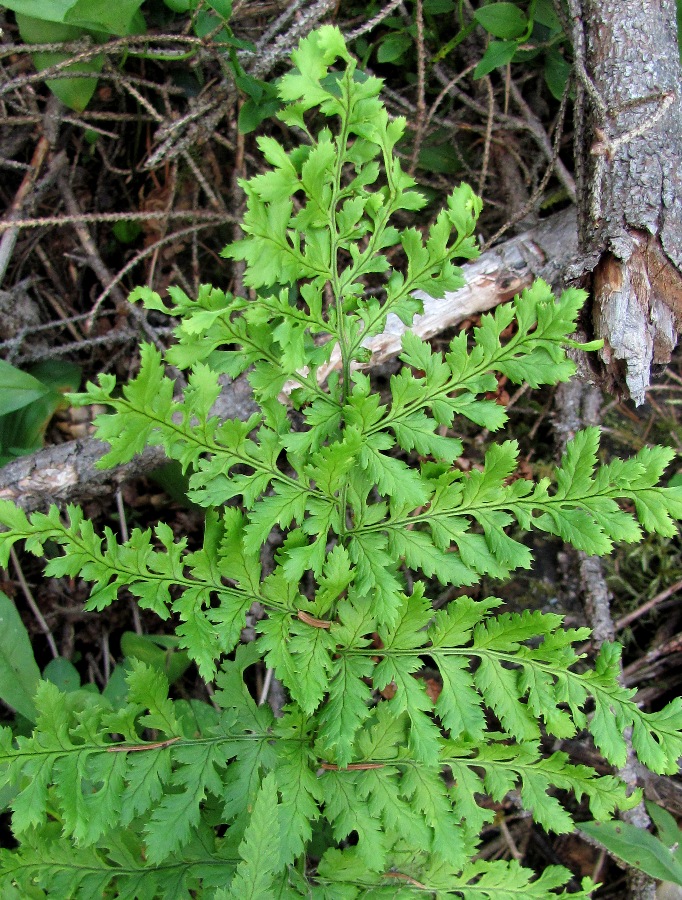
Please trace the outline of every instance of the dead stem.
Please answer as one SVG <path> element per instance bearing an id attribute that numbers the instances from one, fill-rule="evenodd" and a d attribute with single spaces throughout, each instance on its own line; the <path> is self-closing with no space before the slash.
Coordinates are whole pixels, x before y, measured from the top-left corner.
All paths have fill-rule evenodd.
<path id="1" fill-rule="evenodd" d="M 58 650 L 52 633 L 32 593 L 26 580 L 18 557 L 13 547 L 10 550 L 10 555 L 18 580 L 27 603 L 38 623 L 48 643 L 51 652 L 54 658 L 58 658 L 60 654 Z"/>

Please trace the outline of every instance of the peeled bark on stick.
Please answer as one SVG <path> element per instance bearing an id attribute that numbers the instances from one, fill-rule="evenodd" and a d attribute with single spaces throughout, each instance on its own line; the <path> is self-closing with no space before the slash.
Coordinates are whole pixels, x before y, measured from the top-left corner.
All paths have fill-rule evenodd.
<path id="1" fill-rule="evenodd" d="M 577 61 L 576 140 L 578 187 L 580 256 L 568 275 L 580 278 L 593 295 L 593 320 L 596 336 L 606 340 L 602 355 L 608 389 L 628 395 L 641 404 L 650 381 L 652 367 L 668 363 L 682 325 L 682 104 L 675 0 L 581 0 L 570 0 L 574 27 L 573 40 Z"/>
<path id="2" fill-rule="evenodd" d="M 414 292 L 424 302 L 424 313 L 416 316 L 409 330 L 426 340 L 461 322 L 472 315 L 487 311 L 512 298 L 540 276 L 554 286 L 561 285 L 564 271 L 577 249 L 577 242 L 575 210 L 571 208 L 545 220 L 532 229 L 483 253 L 477 260 L 462 266 L 466 283 L 464 287 L 439 299 L 433 298 L 421 291 Z M 400 353 L 402 336 L 408 329 L 397 316 L 389 314 L 385 332 L 368 340 L 365 345 L 373 353 L 368 367 L 382 363 Z M 329 372 L 340 367 L 340 356 L 337 351 L 332 356 L 329 366 L 319 369 L 318 378 L 325 380 Z"/>
<path id="3" fill-rule="evenodd" d="M 510 299 L 539 276 L 555 285 L 560 282 L 562 272 L 578 251 L 575 211 L 570 209 L 549 218 L 534 228 L 482 254 L 479 259 L 463 267 L 467 286 L 440 299 L 424 296 L 424 313 L 415 320 L 413 330 L 425 339 L 457 324 L 473 314 L 482 312 Z M 104 443 L 92 438 L 50 447 L 11 463 L 0 469 L 0 499 L 12 500 L 27 510 L 44 509 L 51 503 L 82 502 L 92 497 L 112 495 L 124 481 L 147 473 L 166 462 L 162 448 L 150 447 L 128 464 L 105 470 L 97 469 L 96 464 L 108 449 Z M 240 378 L 224 390 L 214 408 L 215 414 L 223 418 L 247 418 L 255 409 L 246 378 Z M 398 354 L 405 326 L 397 320 L 389 322 L 388 331 L 372 339 L 370 344 L 373 354 L 370 367 Z"/>

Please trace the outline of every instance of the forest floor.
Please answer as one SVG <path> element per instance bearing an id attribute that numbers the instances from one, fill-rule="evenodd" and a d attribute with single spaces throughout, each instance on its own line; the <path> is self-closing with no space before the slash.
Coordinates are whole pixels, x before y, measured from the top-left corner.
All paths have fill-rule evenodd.
<path id="1" fill-rule="evenodd" d="M 296 138 L 272 117 L 244 135 L 237 128 L 238 116 L 259 115 L 258 104 L 237 92 L 220 33 L 192 45 L 195 32 L 158 2 L 147 23 L 162 48 L 183 47 L 188 53 L 136 55 L 132 41 L 110 41 L 91 102 L 79 113 L 54 100 L 21 46 L 12 14 L 1 12 L 0 127 L 0 201 L 6 212 L 0 227 L 0 355 L 15 367 L 54 379 L 86 381 L 106 371 L 124 382 L 136 372 L 140 338 L 166 348 L 171 328 L 161 316 L 142 317 L 125 299 L 132 288 L 142 283 L 161 293 L 175 283 L 192 296 L 204 282 L 234 289 L 239 276 L 219 258 L 222 247 L 236 238 L 244 199 L 237 179 L 255 174 L 261 165 L 255 136 L 271 132 L 287 144 Z M 230 23 L 235 36 L 256 46 L 259 54 L 240 57 L 246 69 L 265 82 L 282 72 L 307 7 L 339 25 L 366 68 L 386 79 L 385 100 L 392 115 L 406 115 L 412 129 L 399 151 L 430 199 L 426 220 L 456 183 L 465 179 L 484 197 L 481 244 L 504 240 L 569 206 L 573 190 L 570 97 L 560 90 L 562 41 L 539 42 L 525 62 L 473 79 L 474 70 L 485 52 L 485 32 L 473 29 L 452 47 L 454 3 L 425 1 L 420 19 L 411 3 L 293 3 L 287 0 L 235 3 Z M 624 684 L 638 689 L 645 708 L 656 709 L 680 692 L 682 648 L 682 542 L 651 537 L 638 546 L 620 547 L 603 563 L 617 636 L 624 644 Z M 43 669 L 55 654 L 69 661 L 58 677 L 104 687 L 131 633 L 168 636 L 173 626 L 122 601 L 97 614 L 82 612 L 88 586 L 76 579 L 44 579 L 39 561 L 23 555 L 0 578 L 0 589 L 15 600 L 33 640 L 37 662 Z M 600 851 L 572 836 L 557 838 L 541 831 L 509 801 L 501 804 L 483 845 L 486 858 L 516 857 L 536 868 L 555 862 L 605 883 L 598 897 L 623 897 L 622 872 Z M 201 538 L 201 514 L 185 501 L 179 472 L 169 467 L 126 481 L 117 493 L 90 497 L 83 506 L 98 531 L 107 526 L 123 534 L 163 519 L 193 544 Z M 643 407 L 603 395 L 599 404 L 604 455 L 630 456 L 650 441 L 682 449 L 682 359 L 679 355 L 649 390 Z M 535 568 L 505 585 L 481 583 L 480 596 L 497 593 L 514 609 L 536 608 L 562 612 L 571 626 L 588 624 L 577 558 L 558 542 L 534 538 Z M 495 441 L 513 437 L 520 442 L 520 473 L 545 474 L 555 463 L 563 413 L 554 390 L 515 390 L 501 379 L 495 399 L 509 409 L 509 423 Z M 89 437 L 93 411 L 64 408 L 38 424 L 47 446 Z M 682 787 L 677 779 L 648 777 L 646 795 L 682 818 Z M 480 465 L 487 436 L 471 427 L 464 439 L 463 468 Z M 203 688 L 192 667 L 173 684 L 177 696 L 193 697 Z M 474 329 L 479 318 L 474 314 L 432 339 L 441 348 L 457 331 Z M 391 373 L 391 363 L 372 371 L 380 387 Z M 593 751 L 587 743 L 571 749 L 593 764 Z M 42 625 L 28 605 L 29 594 L 43 619 Z M 682 480 L 682 469 L 671 468 L 667 478 Z M 367 27 L 388 5 L 390 15 Z"/>

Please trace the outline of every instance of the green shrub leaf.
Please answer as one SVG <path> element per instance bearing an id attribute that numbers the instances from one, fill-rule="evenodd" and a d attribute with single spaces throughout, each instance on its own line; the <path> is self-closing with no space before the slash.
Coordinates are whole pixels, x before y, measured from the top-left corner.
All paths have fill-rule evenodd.
<path id="1" fill-rule="evenodd" d="M 0 699 L 12 708 L 31 721 L 35 721 L 36 711 L 33 699 L 40 679 L 40 672 L 36 663 L 28 634 L 14 603 L 6 594 L 0 591 Z"/>
<path id="2" fill-rule="evenodd" d="M 492 36 L 505 40 L 511 40 L 521 37 L 527 29 L 528 21 L 524 13 L 515 3 L 507 2 L 495 2 L 481 7 L 474 12 L 474 17 Z"/>

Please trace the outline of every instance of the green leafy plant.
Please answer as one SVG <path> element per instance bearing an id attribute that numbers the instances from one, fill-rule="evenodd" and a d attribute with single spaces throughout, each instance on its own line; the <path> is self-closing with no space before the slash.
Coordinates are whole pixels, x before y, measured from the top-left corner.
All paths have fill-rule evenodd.
<path id="1" fill-rule="evenodd" d="M 39 449 L 43 444 L 45 430 L 56 411 L 67 405 L 64 393 L 78 389 L 81 378 L 80 367 L 58 360 L 49 360 L 36 364 L 27 371 L 23 371 L 0 359 L 0 465 Z"/>
<path id="2" fill-rule="evenodd" d="M 57 44 L 86 38 L 100 44 L 112 35 L 121 36 L 145 32 L 145 20 L 140 10 L 143 0 L 122 0 L 116 3 L 93 2 L 93 0 L 5 0 L 3 5 L 14 12 L 22 41 L 31 44 Z M 63 74 L 47 80 L 48 87 L 68 107 L 81 111 L 88 105 L 97 87 L 97 76 L 104 65 L 104 55 L 99 55 L 64 66 Z M 37 51 L 32 56 L 38 72 L 69 61 L 70 54 L 62 50 Z"/>
<path id="3" fill-rule="evenodd" d="M 406 122 L 389 118 L 379 98 L 381 82 L 358 71 L 337 29 L 326 26 L 302 41 L 279 85 L 283 121 L 306 140 L 289 152 L 271 136 L 258 139 L 270 169 L 243 183 L 248 200 L 243 239 L 225 248 L 227 258 L 243 261 L 250 300 L 205 285 L 195 300 L 172 288 L 169 304 L 144 287 L 131 298 L 177 318 L 177 342 L 165 356 L 145 344 L 138 376 L 120 391 L 108 374 L 74 400 L 108 405 L 113 412 L 97 417 L 98 436 L 111 445 L 102 465 L 117 465 L 152 443 L 190 470 L 190 499 L 207 509 L 203 547 L 189 551 L 164 522 L 121 543 L 109 529 L 101 538 L 77 507 L 28 516 L 8 503 L 0 504 L 0 562 L 18 540 L 38 556 L 50 541 L 49 575 L 80 577 L 93 584 L 88 609 L 103 610 L 125 588 L 164 620 L 173 616 L 180 644 L 215 690 L 216 706 L 171 699 L 160 667 L 132 660 L 122 701 L 39 682 L 36 727 L 30 738 L 5 729 L 1 738 L 2 782 L 14 785 L 12 828 L 19 846 L 2 854 L 3 879 L 23 896 L 90 897 L 322 898 L 455 896 L 469 900 L 555 897 L 571 874 L 553 865 L 537 876 L 515 862 L 475 860 L 481 828 L 494 815 L 477 798 L 500 800 L 513 788 L 539 825 L 559 833 L 573 830 L 573 819 L 554 789 L 585 798 L 597 822 L 639 801 L 618 779 L 540 749 L 543 733 L 562 739 L 587 729 L 606 760 L 618 768 L 627 758 L 626 730 L 639 759 L 656 772 L 675 772 L 682 747 L 680 701 L 648 714 L 618 682 L 619 646 L 604 645 L 590 669 L 575 650 L 589 630 L 564 628 L 558 614 L 497 612 L 500 599 L 460 596 L 436 611 L 427 597 L 434 584 L 475 585 L 482 574 L 501 579 L 531 564 L 531 552 L 504 530 L 514 522 L 559 536 L 590 553 L 607 554 L 614 541 L 637 541 L 644 530 L 671 536 L 682 510 L 682 489 L 656 486 L 673 452 L 646 447 L 633 459 L 597 466 L 598 431 L 590 428 L 574 438 L 551 479 L 515 481 L 516 443 L 489 444 L 483 469 L 464 473 L 454 465 L 463 448 L 454 431 L 462 416 L 494 431 L 505 422 L 505 410 L 482 396 L 496 386 L 495 371 L 534 386 L 568 380 L 575 372 L 565 353 L 585 294 L 568 289 L 557 302 L 542 281 L 480 322 L 471 347 L 460 333 L 443 355 L 409 332 L 403 339 L 402 370 L 390 381 L 390 398 L 380 396 L 358 366 L 368 359 L 363 340 L 382 331 L 390 313 L 409 323 L 420 306 L 413 292 L 452 290 L 463 282 L 452 260 L 476 256 L 474 232 L 481 202 L 466 185 L 456 189 L 425 234 L 394 222 L 425 203 L 393 151 Z M 220 419 L 211 413 L 224 377 L 246 372 L 260 410 L 246 421 Z M 251 666 L 264 664 L 283 682 L 290 701 L 278 719 L 248 689 Z M 254 643 L 240 642 L 246 614 L 255 601 L 266 611 Z M 439 671 L 441 690 L 434 702 L 420 675 L 425 666 Z M 187 369 L 187 388 L 178 398 L 164 365 Z M 321 383 L 317 375 L 339 347 L 342 370 Z M 265 570 L 264 546 L 277 548 Z M 383 296 L 365 289 L 383 279 Z M 588 879 L 573 897 L 589 896 Z"/>
<path id="4" fill-rule="evenodd" d="M 420 54 L 425 67 L 425 74 L 436 70 L 440 79 L 444 72 L 431 68 L 447 58 L 450 71 L 456 72 L 478 58 L 472 74 L 475 81 L 499 69 L 507 71 L 507 77 L 524 74 L 544 81 L 550 94 L 557 100 L 561 100 L 567 88 L 571 70 L 570 43 L 563 29 L 552 0 L 516 0 L 512 2 L 490 2 L 479 0 L 465 11 L 461 0 L 424 0 L 421 4 L 422 28 L 418 27 L 416 18 L 404 14 L 388 16 L 369 35 L 362 35 L 353 42 L 353 49 L 364 63 L 380 66 L 382 72 L 397 66 L 401 71 L 401 77 L 409 83 L 419 80 Z M 459 178 L 473 148 L 458 139 L 454 153 L 451 131 L 444 126 L 436 127 L 432 115 L 427 113 L 428 126 L 420 136 L 417 169 L 429 174 L 438 173 Z M 425 93 L 429 101 L 441 100 L 439 83 L 435 89 L 432 78 L 425 77 Z M 384 7 L 384 3 L 372 3 L 368 8 L 352 7 L 369 20 Z M 409 131 L 399 149 L 410 156 L 410 136 Z"/>
<path id="5" fill-rule="evenodd" d="M 682 849 L 679 844 L 682 834 L 673 816 L 664 809 L 647 800 L 646 807 L 659 833 L 657 837 L 628 823 L 612 821 L 600 823 L 594 822 L 582 823 L 580 827 L 586 834 L 603 844 L 613 855 L 618 857 L 631 866 L 642 870 L 654 878 L 682 886 Z"/>
<path id="6" fill-rule="evenodd" d="M 445 58 L 476 32 L 482 30 L 488 39 L 487 45 L 474 71 L 474 78 L 478 79 L 512 62 L 535 66 L 539 64 L 548 87 L 556 99 L 562 98 L 570 72 L 570 63 L 566 57 L 569 45 L 554 7 L 552 0 L 481 2 L 473 12 L 471 20 L 466 22 L 463 16 L 462 4 L 449 0 L 424 0 L 422 7 L 427 43 L 435 39 L 440 48 L 431 61 L 436 63 Z M 358 52 L 366 58 L 376 46 L 376 61 L 405 67 L 415 46 L 418 28 L 397 15 L 381 21 L 385 31 L 372 46 L 363 38 L 357 43 Z M 460 26 L 451 38 L 453 16 Z M 442 21 L 448 23 L 445 30 L 441 25 Z"/>
<path id="7" fill-rule="evenodd" d="M 115 3 L 107 3 L 102 0 L 5 0 L 3 6 L 14 11 L 21 39 L 28 44 L 59 44 L 87 39 L 96 45 L 103 44 L 111 38 L 146 34 L 147 26 L 143 0 L 121 0 Z M 194 33 L 201 38 L 209 37 L 223 45 L 227 65 L 231 69 L 238 87 L 247 98 L 240 111 L 239 126 L 242 132 L 252 131 L 266 117 L 274 114 L 280 105 L 274 86 L 247 74 L 237 59 L 236 49 L 256 50 L 254 45 L 235 36 L 229 24 L 232 13 L 232 0 L 163 0 L 167 9 L 179 15 L 190 16 Z M 66 50 L 52 49 L 33 52 L 32 58 L 37 70 L 42 71 L 61 65 L 61 72 L 46 80 L 47 87 L 67 106 L 77 111 L 85 110 L 94 95 L 105 60 L 104 51 L 69 64 L 72 54 Z M 129 222 L 120 222 L 113 229 L 118 239 L 126 242 L 136 235 Z M 164 51 L 129 49 L 129 55 L 165 59 Z M 184 58 L 190 59 L 196 52 L 191 49 Z"/>
<path id="8" fill-rule="evenodd" d="M 529 4 L 517 2 L 493 2 L 482 5 L 474 11 L 474 23 L 484 29 L 490 39 L 485 51 L 474 71 L 474 78 L 481 78 L 496 69 L 512 62 L 531 64 L 541 62 L 546 84 L 555 98 L 560 99 L 564 92 L 570 74 L 571 66 L 565 55 L 568 49 L 568 43 L 555 9 L 552 0 L 532 0 Z M 461 32 L 463 38 L 468 33 L 469 26 Z"/>
<path id="9" fill-rule="evenodd" d="M 6 704 L 32 722 L 36 720 L 36 711 L 33 700 L 40 678 L 40 671 L 34 658 L 29 636 L 13 601 L 0 591 L 0 622 L 2 626 L 0 630 L 0 697 Z"/>
<path id="10" fill-rule="evenodd" d="M 121 650 L 128 659 L 140 660 L 150 666 L 157 668 L 164 673 L 170 684 L 178 680 L 191 665 L 191 661 L 185 652 L 177 649 L 179 641 L 177 637 L 172 636 L 139 634 L 135 632 L 124 632 L 121 638 Z"/>

